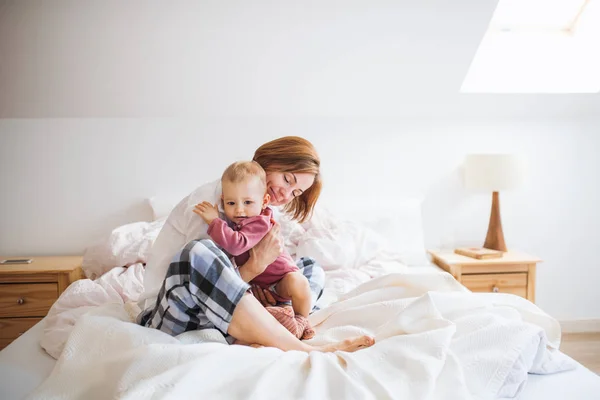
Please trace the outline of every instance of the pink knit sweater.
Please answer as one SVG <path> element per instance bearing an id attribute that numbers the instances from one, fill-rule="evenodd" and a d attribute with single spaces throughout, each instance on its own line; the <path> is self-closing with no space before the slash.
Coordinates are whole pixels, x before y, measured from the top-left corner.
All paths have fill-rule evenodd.
<path id="1" fill-rule="evenodd" d="M 271 221 L 272 215 L 272 210 L 267 207 L 260 215 L 244 219 L 241 223 L 236 225 L 232 228 L 228 226 L 227 222 L 219 218 L 212 221 L 208 228 L 207 232 L 216 244 L 220 246 L 227 252 L 235 257 L 235 261 L 238 266 L 241 266 L 247 262 L 249 258 L 249 250 L 253 247 L 266 235 L 273 225 Z M 267 267 L 263 273 L 253 279 L 250 283 L 266 288 L 282 279 L 285 274 L 299 270 L 293 260 L 285 249 L 274 262 Z"/>

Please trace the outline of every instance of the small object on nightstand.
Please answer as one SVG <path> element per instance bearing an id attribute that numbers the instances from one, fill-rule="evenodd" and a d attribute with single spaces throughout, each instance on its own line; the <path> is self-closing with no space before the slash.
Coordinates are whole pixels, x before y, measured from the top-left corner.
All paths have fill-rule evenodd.
<path id="1" fill-rule="evenodd" d="M 477 259 L 484 259 L 501 258 L 505 254 L 501 251 L 483 248 L 458 248 L 453 251 L 457 254 Z"/>
<path id="2" fill-rule="evenodd" d="M 33 258 L 23 257 L 0 257 L 0 260 L 8 259 L 33 260 L 29 263 L 5 263 L 0 266 L 0 350 L 5 347 L 46 316 L 50 308 L 66 288 L 73 282 L 84 277 L 81 267 L 82 257 L 76 256 L 68 256 L 66 257 L 37 257 Z"/>
<path id="3" fill-rule="evenodd" d="M 539 258 L 522 253 L 511 251 L 504 253 L 501 258 L 479 259 L 464 256 L 451 251 L 428 251 L 434 263 L 444 270 L 448 272 L 458 281 L 473 292 L 511 293 L 535 302 L 535 288 L 536 266 L 541 261 Z"/>
<path id="4" fill-rule="evenodd" d="M 4 259 L 0 261 L 0 264 L 5 264 L 9 265 L 14 264 L 29 264 L 34 260 L 30 258 L 28 259 Z"/>

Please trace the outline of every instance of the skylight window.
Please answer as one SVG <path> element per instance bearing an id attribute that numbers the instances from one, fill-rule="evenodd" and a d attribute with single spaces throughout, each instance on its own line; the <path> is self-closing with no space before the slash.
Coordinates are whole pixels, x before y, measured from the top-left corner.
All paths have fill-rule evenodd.
<path id="1" fill-rule="evenodd" d="M 519 29 L 542 30 L 571 30 L 577 21 L 579 15 L 584 9 L 588 2 L 587 0 L 500 0 L 498 4 L 490 25 L 490 29 L 508 29 L 512 28 Z"/>
<path id="2" fill-rule="evenodd" d="M 596 93 L 600 91 L 600 0 L 499 0 L 488 29 L 477 51 L 461 88 L 461 92 L 470 93 Z"/>

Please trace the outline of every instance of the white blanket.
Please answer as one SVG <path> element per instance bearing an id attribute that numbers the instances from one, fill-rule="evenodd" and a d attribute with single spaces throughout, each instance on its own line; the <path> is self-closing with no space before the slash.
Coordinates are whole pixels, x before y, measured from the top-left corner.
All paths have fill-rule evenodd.
<path id="1" fill-rule="evenodd" d="M 557 349 L 560 341 L 560 324 L 527 300 L 508 294 L 471 294 L 447 274 L 396 273 L 366 282 L 329 307 L 310 316 L 318 334 L 311 342 L 315 344 L 327 343 L 362 334 L 370 334 L 376 338 L 375 346 L 353 353 L 284 352 L 273 348 L 255 348 L 225 345 L 213 331 L 188 332 L 175 338 L 156 330 L 134 325 L 122 306 L 107 305 L 83 317 L 76 325 L 50 377 L 30 397 L 35 399 L 158 398 L 184 399 L 189 398 L 225 399 L 246 398 L 387 399 L 454 399 L 515 397 L 526 383 L 528 373 L 550 373 L 574 367 Z"/>
<path id="2" fill-rule="evenodd" d="M 90 279 L 82 279 L 75 282 L 66 289 L 52 306 L 45 319 L 44 331 L 40 343 L 41 347 L 51 356 L 57 359 L 61 353 L 70 333 L 81 316 L 106 304 L 116 304 L 122 306 L 127 303 L 137 301 L 143 289 L 143 279 L 144 267 L 140 262 L 127 267 L 115 267 L 94 281 Z"/>

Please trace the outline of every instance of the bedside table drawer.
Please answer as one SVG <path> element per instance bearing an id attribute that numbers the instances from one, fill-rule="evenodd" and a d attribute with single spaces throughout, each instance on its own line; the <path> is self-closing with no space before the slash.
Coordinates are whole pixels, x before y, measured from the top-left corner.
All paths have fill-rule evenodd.
<path id="1" fill-rule="evenodd" d="M 0 284 L 0 317 L 44 317 L 58 297 L 58 283 L 38 283 L 16 284 Z"/>
<path id="2" fill-rule="evenodd" d="M 511 293 L 526 298 L 527 296 L 527 273 L 507 273 L 505 274 L 484 274 L 462 275 L 461 283 L 466 287 L 473 292 L 488 292 Z"/>
<path id="3" fill-rule="evenodd" d="M 0 320 L 0 339 L 9 339 L 13 340 L 17 338 L 23 334 L 29 329 L 43 319 L 41 318 L 4 318 Z"/>

